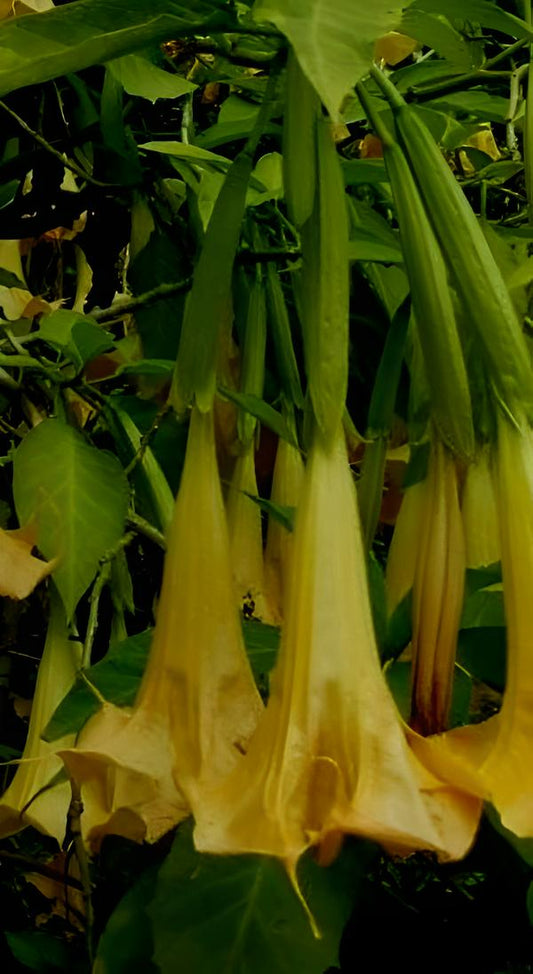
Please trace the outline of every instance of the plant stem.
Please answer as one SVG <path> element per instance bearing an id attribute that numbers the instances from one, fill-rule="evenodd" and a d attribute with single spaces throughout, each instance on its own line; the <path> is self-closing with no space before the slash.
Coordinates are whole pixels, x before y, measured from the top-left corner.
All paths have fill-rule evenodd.
<path id="1" fill-rule="evenodd" d="M 127 518 L 128 522 L 138 533 L 143 535 L 151 541 L 159 546 L 162 550 L 166 550 L 166 540 L 163 534 L 146 520 L 134 512 L 129 513 Z"/>
<path id="2" fill-rule="evenodd" d="M 171 283 L 164 283 L 130 300 L 119 302 L 104 309 L 99 309 L 90 312 L 89 316 L 99 323 L 103 323 L 118 320 L 141 308 L 173 295 L 181 293 L 190 289 L 192 281 L 191 276 L 179 281 Z"/>
<path id="3" fill-rule="evenodd" d="M 7 105 L 4 101 L 0 100 L 0 107 L 15 120 L 22 129 L 49 153 L 59 160 L 64 167 L 80 177 L 85 181 L 99 187 L 109 189 L 113 184 L 106 183 L 99 180 L 88 173 L 74 161 L 68 158 L 63 154 L 52 146 L 46 139 L 33 129 L 12 109 Z"/>
<path id="4" fill-rule="evenodd" d="M 94 914 L 92 900 L 92 887 L 90 875 L 89 860 L 82 833 L 81 824 L 81 818 L 84 808 L 79 784 L 71 777 L 71 800 L 67 816 L 68 828 L 72 843 L 74 853 L 78 863 L 85 908 L 85 929 L 88 953 L 91 964 L 93 960 L 93 938 Z"/>

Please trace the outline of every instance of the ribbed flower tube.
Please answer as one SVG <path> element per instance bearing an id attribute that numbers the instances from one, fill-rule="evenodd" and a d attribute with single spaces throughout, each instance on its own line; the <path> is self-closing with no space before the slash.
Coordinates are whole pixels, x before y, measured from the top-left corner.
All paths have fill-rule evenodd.
<path id="1" fill-rule="evenodd" d="M 169 534 L 161 594 L 149 661 L 133 711 L 107 706 L 85 727 L 76 749 L 62 753 L 70 772 L 80 780 L 87 810 L 84 830 L 90 841 L 97 841 L 107 830 L 153 841 L 188 814 L 191 798 L 228 773 L 244 751 L 263 708 L 246 658 L 232 577 L 226 519 L 216 460 L 212 414 L 193 409 L 183 474 Z"/>
<path id="2" fill-rule="evenodd" d="M 293 534 L 282 524 L 270 515 L 265 554 L 265 584 L 275 621 L 280 622 L 283 617 L 283 607 L 288 581 L 290 557 L 293 545 Z M 304 464 L 300 451 L 286 440 L 280 438 L 278 442 L 270 500 L 276 505 L 297 509 L 301 493 L 304 474 Z"/>
<path id="3" fill-rule="evenodd" d="M 457 637 L 462 608 L 466 565 L 464 535 L 459 503 L 457 473 L 454 459 L 436 436 L 431 443 L 427 474 L 424 480 L 408 489 L 399 514 L 387 568 L 390 610 L 394 608 L 412 587 L 412 634 L 413 680 L 411 724 L 420 733 L 426 734 L 446 729 L 452 693 Z"/>
<path id="4" fill-rule="evenodd" d="M 445 734 L 424 739 L 412 735 L 412 746 L 436 775 L 492 802 L 506 827 L 521 837 L 533 837 L 533 766 L 531 760 L 533 741 L 533 655 L 531 651 L 531 580 L 533 576 L 533 433 L 525 423 L 518 431 L 504 418 L 499 418 L 495 465 L 495 490 L 500 532 L 504 603 L 507 627 L 507 680 L 501 709 L 498 714 L 483 723 L 455 729 Z"/>
<path id="5" fill-rule="evenodd" d="M 65 835 L 71 792 L 68 782 L 63 781 L 48 787 L 62 767 L 60 759 L 57 755 L 58 750 L 75 742 L 73 734 L 53 743 L 42 741 L 41 735 L 56 708 L 73 684 L 81 657 L 81 646 L 69 639 L 63 607 L 56 592 L 52 591 L 50 598 L 50 614 L 45 645 L 38 673 L 26 742 L 21 762 L 10 785 L 0 798 L 0 836 L 10 835 L 29 825 L 43 833 L 52 836 L 61 844 Z"/>
<path id="6" fill-rule="evenodd" d="M 231 558 L 237 598 L 239 607 L 243 606 L 257 618 L 267 623 L 274 621 L 265 590 L 264 561 L 261 514 L 261 509 L 249 495 L 257 496 L 257 485 L 254 458 L 254 441 L 252 437 L 237 458 L 227 500 L 227 512 Z"/>
<path id="7" fill-rule="evenodd" d="M 461 506 L 465 538 L 466 564 L 468 568 L 478 568 L 496 563 L 501 557 L 498 519 L 491 465 L 492 450 L 487 443 L 480 451 L 474 462 L 468 466 L 462 495 Z"/>
<path id="8" fill-rule="evenodd" d="M 377 654 L 367 587 L 365 556 L 361 537 L 356 496 L 341 429 L 328 448 L 317 434 L 310 450 L 296 523 L 279 660 L 273 674 L 269 704 L 245 757 L 222 785 L 192 807 L 196 822 L 195 842 L 199 850 L 216 853 L 257 853 L 280 857 L 294 879 L 297 860 L 308 846 L 320 846 L 323 861 L 337 850 L 343 833 L 353 833 L 374 839 L 396 853 L 404 854 L 417 849 L 432 849 L 444 858 L 459 858 L 469 849 L 479 818 L 479 802 L 441 784 L 425 770 L 409 750 L 397 710 L 385 682 Z"/>

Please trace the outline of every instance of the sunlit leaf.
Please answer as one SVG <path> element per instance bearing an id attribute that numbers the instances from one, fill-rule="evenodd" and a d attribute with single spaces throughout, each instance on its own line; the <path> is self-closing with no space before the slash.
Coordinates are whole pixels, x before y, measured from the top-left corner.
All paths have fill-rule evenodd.
<path id="1" fill-rule="evenodd" d="M 100 559 L 118 542 L 123 532 L 128 499 L 127 482 L 121 467 L 115 457 L 92 446 L 71 427 L 56 419 L 48 419 L 36 426 L 26 437 L 15 453 L 13 486 L 16 507 L 20 522 L 25 525 L 34 519 L 37 526 L 37 544 L 45 557 L 59 559 L 53 576 L 70 619 L 79 599 L 94 578 Z"/>

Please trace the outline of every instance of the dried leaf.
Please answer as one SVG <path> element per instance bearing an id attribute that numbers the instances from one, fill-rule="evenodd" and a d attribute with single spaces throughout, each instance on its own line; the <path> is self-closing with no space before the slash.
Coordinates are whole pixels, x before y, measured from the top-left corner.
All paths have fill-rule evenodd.
<path id="1" fill-rule="evenodd" d="M 25 599 L 41 581 L 53 571 L 56 565 L 56 560 L 44 561 L 31 554 L 36 542 L 36 530 L 34 525 L 30 524 L 21 529 L 6 531 L 0 529 L 0 595 L 16 599 Z"/>

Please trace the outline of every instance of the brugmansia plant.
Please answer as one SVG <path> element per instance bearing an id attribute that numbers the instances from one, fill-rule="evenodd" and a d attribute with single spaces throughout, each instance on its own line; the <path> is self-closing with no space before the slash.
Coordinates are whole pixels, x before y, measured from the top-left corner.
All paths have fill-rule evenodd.
<path id="1" fill-rule="evenodd" d="M 362 891 L 371 889 L 380 933 L 392 898 L 418 916 L 412 893 L 441 883 L 461 896 L 485 874 L 469 868 L 493 825 L 526 857 L 533 834 L 533 667 L 529 613 L 533 557 L 533 386 L 530 345 L 532 98 L 526 87 L 533 22 L 486 0 L 465 0 L 464 7 L 418 0 L 395 12 L 382 0 L 367 10 L 349 0 L 161 1 L 156 14 L 143 2 L 0 3 L 0 108 L 6 127 L 0 143 L 0 606 L 8 667 L 0 670 L 0 755 L 5 773 L 0 800 L 0 856 L 17 871 L 11 889 L 37 884 L 51 903 L 46 922 L 36 913 L 32 930 L 7 930 L 11 952 L 26 967 L 118 974 L 125 969 L 270 974 L 290 970 L 321 974 L 338 963 L 342 929 L 352 910 L 361 930 Z"/>

